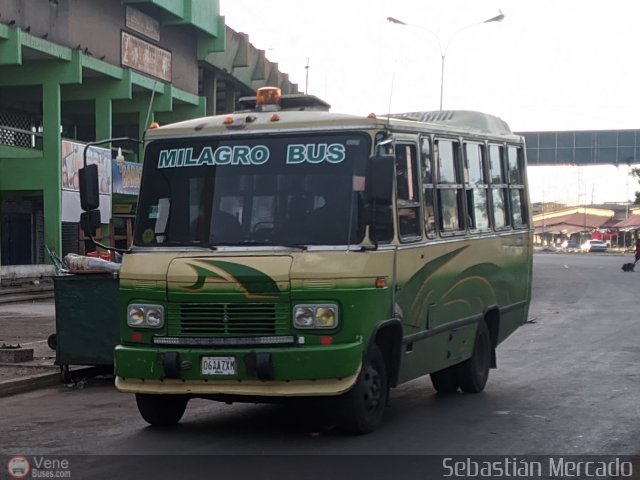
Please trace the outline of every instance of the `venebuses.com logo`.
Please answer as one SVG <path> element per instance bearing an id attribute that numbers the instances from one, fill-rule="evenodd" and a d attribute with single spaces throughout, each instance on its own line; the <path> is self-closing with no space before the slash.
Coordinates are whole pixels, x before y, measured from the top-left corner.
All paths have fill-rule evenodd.
<path id="1" fill-rule="evenodd" d="M 10 478 L 14 479 L 35 478 L 71 478 L 70 461 L 66 458 L 39 456 L 13 456 L 8 459 L 6 466 L 6 470 Z"/>
<path id="2" fill-rule="evenodd" d="M 11 478 L 22 479 L 27 477 L 31 471 L 31 467 L 29 462 L 27 458 L 23 456 L 14 456 L 9 459 L 7 463 L 7 472 Z"/>

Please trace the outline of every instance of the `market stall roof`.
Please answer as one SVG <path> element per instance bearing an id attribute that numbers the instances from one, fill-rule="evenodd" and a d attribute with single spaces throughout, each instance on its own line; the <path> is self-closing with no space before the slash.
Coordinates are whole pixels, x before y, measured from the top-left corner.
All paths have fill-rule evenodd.
<path id="1" fill-rule="evenodd" d="M 627 230 L 640 229 L 640 214 L 634 214 L 623 220 L 613 225 L 612 228 L 617 228 L 623 230 Z"/>
<path id="2" fill-rule="evenodd" d="M 580 226 L 565 224 L 558 224 L 554 225 L 536 225 L 534 232 L 536 234 L 548 233 L 546 234 L 560 234 L 569 235 L 580 232 L 589 231 L 594 229 L 587 227 L 585 230 L 584 226 Z"/>
<path id="3" fill-rule="evenodd" d="M 607 217 L 598 215 L 579 213 L 572 213 L 563 216 L 541 219 L 534 221 L 534 225 L 537 230 L 544 225 L 545 232 L 560 231 L 571 228 L 573 233 L 581 231 L 586 231 L 601 228 L 611 228 L 611 217 Z"/>

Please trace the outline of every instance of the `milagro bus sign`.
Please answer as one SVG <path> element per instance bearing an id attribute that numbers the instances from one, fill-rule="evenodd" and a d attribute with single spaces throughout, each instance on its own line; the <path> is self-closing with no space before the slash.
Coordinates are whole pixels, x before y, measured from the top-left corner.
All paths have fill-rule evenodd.
<path id="1" fill-rule="evenodd" d="M 112 193 L 131 195 L 138 195 L 139 191 L 142 168 L 142 164 L 131 162 L 124 162 L 120 164 L 112 161 L 110 149 L 91 146 L 87 151 L 87 164 L 98 164 L 100 203 L 101 219 L 103 223 L 108 223 L 112 215 Z M 61 184 L 62 192 L 62 222 L 78 222 L 81 211 L 79 193 L 79 170 L 83 165 L 84 144 L 63 139 L 62 144 Z"/>

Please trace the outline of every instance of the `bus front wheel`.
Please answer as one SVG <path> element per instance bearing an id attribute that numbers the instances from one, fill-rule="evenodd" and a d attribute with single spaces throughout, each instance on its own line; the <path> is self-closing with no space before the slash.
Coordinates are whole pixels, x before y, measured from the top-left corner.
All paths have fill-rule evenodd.
<path id="1" fill-rule="evenodd" d="M 487 382 L 491 363 L 491 341 L 489 331 L 485 321 L 480 321 L 476 334 L 472 357 L 458 365 L 457 374 L 459 385 L 462 391 L 466 393 L 477 393 L 482 392 Z"/>
<path id="2" fill-rule="evenodd" d="M 167 426 L 177 424 L 181 419 L 185 411 L 188 401 L 187 395 L 166 395 L 144 394 L 136 394 L 136 402 L 140 413 L 144 420 L 150 424 L 156 426 Z"/>
<path id="3" fill-rule="evenodd" d="M 364 434 L 372 432 L 381 422 L 388 398 L 389 392 L 389 387 L 385 360 L 378 346 L 373 344 L 365 357 L 362 367 L 355 385 L 349 392 L 340 397 L 338 406 L 340 418 L 340 426 L 348 432 L 356 434 Z"/>

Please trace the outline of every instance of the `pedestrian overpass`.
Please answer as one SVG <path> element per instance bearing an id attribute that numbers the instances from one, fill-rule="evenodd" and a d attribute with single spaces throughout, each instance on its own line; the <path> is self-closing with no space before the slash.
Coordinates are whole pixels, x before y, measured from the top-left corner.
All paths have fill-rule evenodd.
<path id="1" fill-rule="evenodd" d="M 601 130 L 565 131 L 517 132 L 525 137 L 527 148 L 527 158 L 529 166 L 548 166 L 572 164 L 577 165 L 630 165 L 640 163 L 640 130 L 633 130 Z"/>

